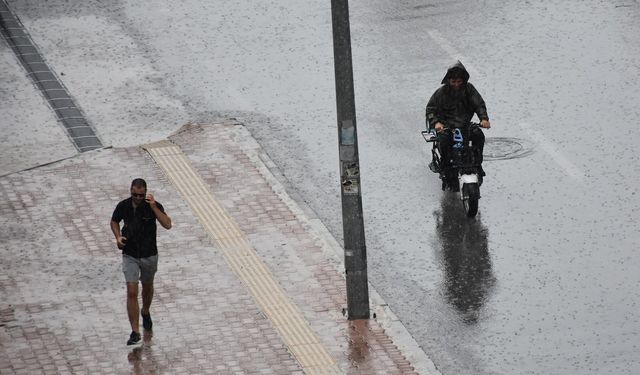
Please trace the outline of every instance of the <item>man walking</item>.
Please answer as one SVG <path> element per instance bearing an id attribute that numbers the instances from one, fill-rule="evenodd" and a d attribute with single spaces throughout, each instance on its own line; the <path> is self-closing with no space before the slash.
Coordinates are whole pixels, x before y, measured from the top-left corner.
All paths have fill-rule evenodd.
<path id="1" fill-rule="evenodd" d="M 170 229 L 172 225 L 171 219 L 166 214 L 162 205 L 156 201 L 152 194 L 147 194 L 146 181 L 138 177 L 132 181 L 130 189 L 131 197 L 119 202 L 114 211 L 110 223 L 111 229 L 115 237 L 118 248 L 122 250 L 123 258 L 122 268 L 124 273 L 127 290 L 127 309 L 129 321 L 132 329 L 127 345 L 132 346 L 138 346 L 141 342 L 138 313 L 142 316 L 144 330 L 152 330 L 151 316 L 149 311 L 153 296 L 153 280 L 157 270 L 158 258 L 156 239 L 156 220 L 166 229 Z M 142 284 L 142 309 L 139 311 L 138 294 L 139 285 L 138 279 Z M 124 225 L 121 231 L 120 223 L 124 219 Z"/>

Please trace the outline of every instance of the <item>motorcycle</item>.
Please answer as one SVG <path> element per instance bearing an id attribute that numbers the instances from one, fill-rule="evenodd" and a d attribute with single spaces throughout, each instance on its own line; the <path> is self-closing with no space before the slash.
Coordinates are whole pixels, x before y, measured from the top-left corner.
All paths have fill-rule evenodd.
<path id="1" fill-rule="evenodd" d="M 475 217 L 478 211 L 478 202 L 480 198 L 480 189 L 483 179 L 482 169 L 478 160 L 476 147 L 474 146 L 470 136 L 471 132 L 480 125 L 476 123 L 471 123 L 467 129 L 462 129 L 456 128 L 454 129 L 444 128 L 445 136 L 452 137 L 452 147 L 449 154 L 450 159 L 448 168 L 443 168 L 438 139 L 434 129 L 422 131 L 421 134 L 427 143 L 432 143 L 432 160 L 429 165 L 430 170 L 435 173 L 439 173 L 442 181 L 442 191 L 449 190 L 455 192 L 459 192 L 463 207 L 467 217 Z"/>

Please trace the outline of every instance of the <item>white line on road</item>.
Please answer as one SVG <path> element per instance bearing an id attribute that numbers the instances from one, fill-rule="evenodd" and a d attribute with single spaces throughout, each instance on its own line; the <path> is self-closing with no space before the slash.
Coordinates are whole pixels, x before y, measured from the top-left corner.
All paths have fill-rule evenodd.
<path id="1" fill-rule="evenodd" d="M 529 124 L 525 122 L 521 122 L 519 125 L 544 151 L 548 153 L 561 168 L 571 177 L 581 182 L 585 179 L 585 174 L 569 160 L 548 140 L 544 136 L 544 135 L 537 131 Z"/>
<path id="2" fill-rule="evenodd" d="M 478 76 L 482 75 L 481 72 L 473 67 L 473 65 L 469 64 L 465 56 L 463 55 L 451 45 L 451 43 L 438 31 L 434 29 L 428 29 L 427 31 L 430 37 L 454 60 L 460 60 L 463 64 L 471 76 Z"/>

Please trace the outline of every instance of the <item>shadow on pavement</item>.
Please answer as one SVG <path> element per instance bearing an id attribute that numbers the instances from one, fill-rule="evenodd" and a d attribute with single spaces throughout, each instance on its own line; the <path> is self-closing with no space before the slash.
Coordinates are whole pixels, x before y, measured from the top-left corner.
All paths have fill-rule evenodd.
<path id="1" fill-rule="evenodd" d="M 133 374 L 142 374 L 155 373 L 160 370 L 153 354 L 152 345 L 152 341 L 153 333 L 148 331 L 144 331 L 143 336 L 143 346 L 132 349 L 128 354 L 127 359 L 131 366 L 131 370 Z"/>

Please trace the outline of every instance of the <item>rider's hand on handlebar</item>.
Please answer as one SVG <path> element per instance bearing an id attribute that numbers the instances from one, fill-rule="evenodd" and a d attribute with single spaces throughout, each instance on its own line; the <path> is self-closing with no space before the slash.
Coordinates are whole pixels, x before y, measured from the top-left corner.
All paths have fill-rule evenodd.
<path id="1" fill-rule="evenodd" d="M 490 121 L 488 120 L 481 120 L 480 125 L 482 128 L 489 129 L 491 126 Z"/>
<path id="2" fill-rule="evenodd" d="M 444 130 L 444 126 L 441 122 L 437 122 L 434 127 L 436 131 L 437 132 L 439 133 L 443 131 Z"/>

